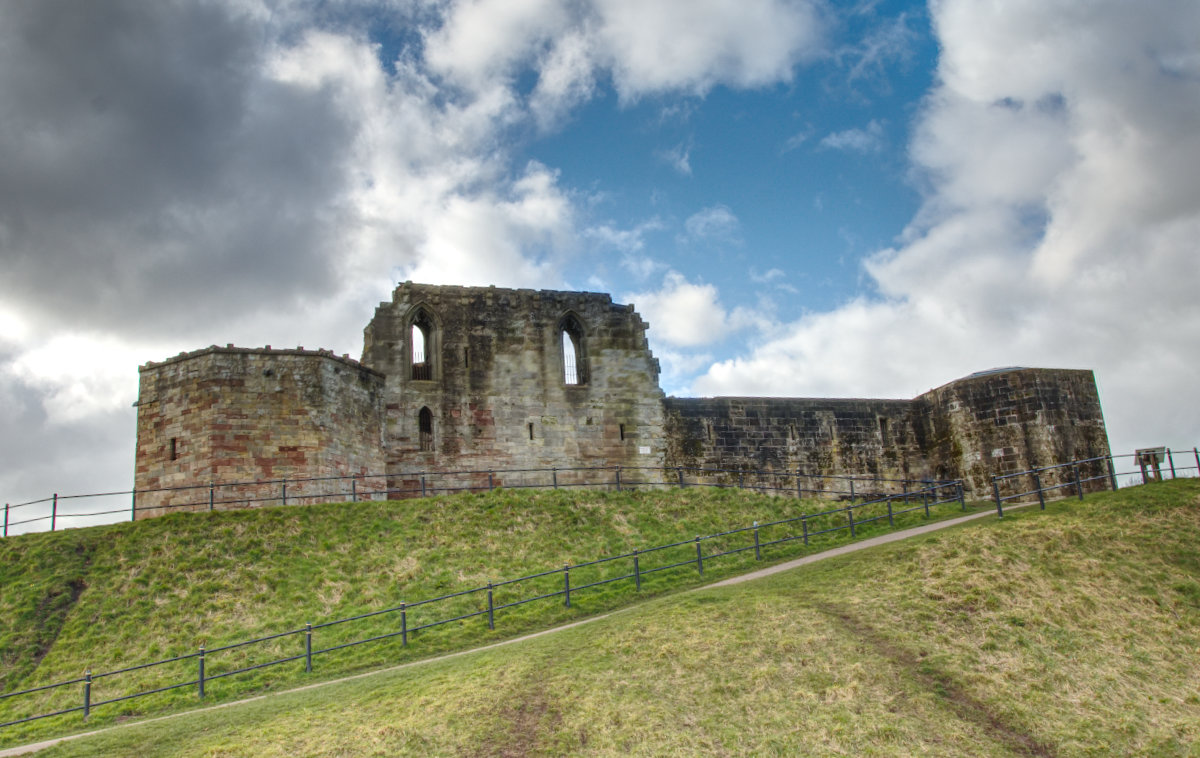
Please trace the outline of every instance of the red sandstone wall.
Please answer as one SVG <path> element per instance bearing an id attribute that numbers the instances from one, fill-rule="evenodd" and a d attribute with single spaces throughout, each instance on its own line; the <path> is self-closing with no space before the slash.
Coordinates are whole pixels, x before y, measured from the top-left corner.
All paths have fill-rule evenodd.
<path id="1" fill-rule="evenodd" d="M 208 509 L 211 489 L 215 508 L 282 504 L 285 493 L 284 479 L 295 480 L 285 484 L 288 503 L 349 498 L 350 482 L 311 481 L 322 478 L 383 471 L 382 436 L 383 376 L 353 361 L 321 351 L 222 348 L 212 347 L 141 367 L 138 407 L 138 432 L 135 481 L 139 519 L 177 510 Z M 357 485 L 363 490 L 384 488 L 379 479 Z M 255 487 L 234 483 L 276 479 Z"/>

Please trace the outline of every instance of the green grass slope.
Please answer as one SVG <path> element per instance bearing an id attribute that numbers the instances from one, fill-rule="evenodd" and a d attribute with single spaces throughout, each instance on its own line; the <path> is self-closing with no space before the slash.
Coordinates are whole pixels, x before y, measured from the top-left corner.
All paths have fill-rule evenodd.
<path id="1" fill-rule="evenodd" d="M 0 542 L 0 693 L 79 678 L 87 668 L 98 673 L 220 646 L 412 602 L 609 555 L 835 507 L 739 491 L 690 489 L 654 492 L 509 491 L 388 503 L 363 503 L 172 515 L 142 522 L 9 538 Z M 207 702 L 218 702 L 507 638 L 740 571 L 755 564 L 753 551 L 706 562 L 703 580 L 692 565 L 646 575 L 640 594 L 628 579 L 573 593 L 569 610 L 556 598 L 498 611 L 493 632 L 482 617 L 474 617 L 412 635 L 406 648 L 398 638 L 317 655 L 311 675 L 299 661 L 208 682 Z M 93 703 L 196 678 L 197 661 L 189 659 L 93 682 Z M 195 686 L 94 709 L 86 729 L 199 704 Z M 303 653 L 304 636 L 291 636 L 207 656 L 206 676 Z M 0 701 L 0 722 L 81 705 L 82 684 Z M 312 641 L 316 650 L 399 630 L 399 614 L 391 613 L 317 630 Z M 80 713 L 0 729 L 0 746 L 86 728 Z M 474 593 L 445 603 L 408 610 L 408 627 L 486 609 L 486 593 Z M 495 590 L 496 604 L 561 590 L 564 579 L 559 571 L 538 580 Z M 574 587 L 631 572 L 630 560 L 571 570 Z M 640 557 L 641 570 L 696 558 L 694 544 Z M 704 554 L 749 545 L 753 535 L 743 533 L 703 543 Z M 806 550 L 800 541 L 763 550 L 766 562 L 801 554 Z M 813 538 L 810 552 L 849 540 L 844 531 Z M 799 525 L 762 529 L 763 542 L 799 532 Z M 835 514 L 810 522 L 811 531 L 845 524 L 844 514 Z M 935 508 L 934 518 L 960 515 L 956 503 Z M 897 526 L 924 522 L 923 512 L 897 517 Z M 887 529 L 884 521 L 859 529 L 859 537 Z"/>
<path id="2" fill-rule="evenodd" d="M 46 756 L 532 755 L 643 756 L 683 755 L 1186 756 L 1200 751 L 1200 486 L 1182 480 L 1028 510 L 830 560 L 750 583 L 661 598 L 585 626 L 499 648 L 224 709 L 110 731 L 48 750 Z"/>

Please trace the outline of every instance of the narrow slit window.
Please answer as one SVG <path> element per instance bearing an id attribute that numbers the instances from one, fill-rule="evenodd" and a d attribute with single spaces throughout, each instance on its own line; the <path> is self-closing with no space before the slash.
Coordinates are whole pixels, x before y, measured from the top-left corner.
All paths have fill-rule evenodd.
<path id="1" fill-rule="evenodd" d="M 626 437 L 625 432 L 625 425 L 620 423 L 619 428 L 620 440 L 624 441 Z"/>
<path id="2" fill-rule="evenodd" d="M 169 460 L 173 461 L 177 459 L 178 455 L 177 442 L 177 438 L 171 437 L 169 443 Z"/>
<path id="3" fill-rule="evenodd" d="M 534 425 L 531 421 L 527 426 L 528 428 L 528 435 L 530 440 L 534 440 Z"/>
<path id="4" fill-rule="evenodd" d="M 419 442 L 421 451 L 431 451 L 434 449 L 433 436 L 433 417 L 432 413 L 428 407 L 423 407 L 419 413 Z"/>
<path id="5" fill-rule="evenodd" d="M 878 421 L 881 440 L 884 444 L 888 444 L 888 419 L 880 417 Z"/>

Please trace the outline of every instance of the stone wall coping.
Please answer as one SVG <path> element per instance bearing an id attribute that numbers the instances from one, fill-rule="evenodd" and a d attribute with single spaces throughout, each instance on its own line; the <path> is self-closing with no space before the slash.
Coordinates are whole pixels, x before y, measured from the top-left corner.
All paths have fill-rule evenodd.
<path id="1" fill-rule="evenodd" d="M 1036 373 L 1040 374 L 1069 373 L 1088 374 L 1094 376 L 1094 371 L 1090 369 L 1082 369 L 1035 367 L 1005 367 L 975 372 L 969 375 L 955 379 L 923 393 L 920 397 L 956 385 L 960 385 L 969 382 L 986 381 L 995 377 L 1015 373 Z"/>
<path id="2" fill-rule="evenodd" d="M 864 402 L 875 403 L 912 403 L 913 399 L 904 398 L 850 397 L 809 397 L 787 396 L 720 396 L 686 397 L 668 396 L 667 401 L 688 402 L 741 402 L 745 403 L 762 402 L 811 402 L 834 403 L 860 403 Z"/>
<path id="3" fill-rule="evenodd" d="M 343 354 L 339 356 L 330 350 L 322 349 L 309 350 L 300 346 L 296 348 L 273 348 L 269 345 L 259 348 L 243 348 L 228 344 L 223 347 L 215 345 L 188 352 L 182 352 L 177 355 L 158 362 L 150 361 L 139 367 L 139 373 L 211 354 L 244 354 L 268 356 L 297 356 L 325 358 L 358 370 L 369 372 L 383 378 L 385 374 Z"/>
<path id="4" fill-rule="evenodd" d="M 609 304 L 613 304 L 611 294 L 607 293 L 586 291 L 514 288 L 495 287 L 495 285 L 483 286 L 439 285 L 416 283 L 407 281 L 397 286 L 393 293 L 393 302 L 398 301 L 398 294 L 403 290 L 436 290 L 439 295 L 485 294 L 502 292 L 507 293 L 513 293 L 526 297 L 536 296 L 540 297 L 593 298 L 601 299 Z"/>

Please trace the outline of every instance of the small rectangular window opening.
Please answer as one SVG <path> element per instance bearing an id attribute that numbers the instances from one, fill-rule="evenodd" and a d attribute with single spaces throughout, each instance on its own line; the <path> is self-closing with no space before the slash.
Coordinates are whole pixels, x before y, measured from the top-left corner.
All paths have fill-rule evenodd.
<path id="1" fill-rule="evenodd" d="M 534 425 L 531 421 L 528 425 L 528 431 L 529 439 L 532 440 L 534 439 Z"/>
<path id="2" fill-rule="evenodd" d="M 887 445 L 888 439 L 888 419 L 880 417 L 878 420 L 880 435 L 882 441 Z"/>
<path id="3" fill-rule="evenodd" d="M 171 437 L 169 443 L 169 458 L 172 462 L 177 459 L 177 438 Z"/>
<path id="4" fill-rule="evenodd" d="M 625 441 L 625 427 L 624 423 L 619 425 L 620 440 Z"/>

